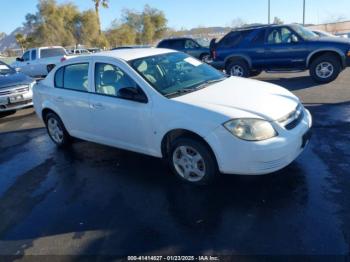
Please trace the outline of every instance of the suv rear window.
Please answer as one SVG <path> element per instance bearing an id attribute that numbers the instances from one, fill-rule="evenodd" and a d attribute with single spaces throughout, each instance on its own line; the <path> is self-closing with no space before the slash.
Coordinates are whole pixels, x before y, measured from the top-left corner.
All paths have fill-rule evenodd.
<path id="1" fill-rule="evenodd" d="M 46 58 L 53 57 L 62 56 L 66 55 L 66 53 L 64 49 L 62 48 L 53 48 L 49 49 L 41 49 L 40 52 L 40 57 L 42 58 Z"/>

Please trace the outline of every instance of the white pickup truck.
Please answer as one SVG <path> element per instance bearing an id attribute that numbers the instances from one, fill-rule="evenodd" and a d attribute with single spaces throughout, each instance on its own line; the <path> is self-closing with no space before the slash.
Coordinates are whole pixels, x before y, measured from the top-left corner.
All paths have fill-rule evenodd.
<path id="1" fill-rule="evenodd" d="M 17 68 L 23 73 L 32 77 L 40 77 L 48 75 L 48 65 L 56 65 L 66 59 L 68 55 L 66 51 L 63 47 L 59 46 L 53 46 L 51 47 L 47 47 L 33 48 L 26 51 L 21 58 L 17 58 L 15 62 L 10 65 L 14 68 Z"/>

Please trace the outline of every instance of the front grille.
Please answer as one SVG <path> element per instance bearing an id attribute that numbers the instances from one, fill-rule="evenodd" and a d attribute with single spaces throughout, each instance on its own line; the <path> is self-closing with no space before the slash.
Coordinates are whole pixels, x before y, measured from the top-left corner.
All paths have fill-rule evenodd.
<path id="1" fill-rule="evenodd" d="M 303 107 L 300 103 L 295 110 L 279 120 L 277 121 L 288 130 L 291 130 L 297 127 L 303 119 L 305 115 Z"/>
<path id="2" fill-rule="evenodd" d="M 29 86 L 27 85 L 21 85 L 23 86 L 18 86 L 10 87 L 5 90 L 0 90 L 0 96 L 10 95 L 24 93 L 29 91 Z"/>

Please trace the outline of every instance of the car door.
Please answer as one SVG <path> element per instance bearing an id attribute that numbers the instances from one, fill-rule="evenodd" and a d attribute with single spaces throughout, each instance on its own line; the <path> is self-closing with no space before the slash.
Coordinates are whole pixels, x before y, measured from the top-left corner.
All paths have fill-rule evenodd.
<path id="1" fill-rule="evenodd" d="M 94 63 L 94 74 L 95 92 L 91 98 L 91 103 L 94 132 L 98 141 L 105 144 L 114 146 L 125 149 L 142 153 L 151 154 L 151 149 L 150 142 L 154 136 L 153 129 L 152 113 L 151 108 L 152 104 L 140 86 L 130 75 L 130 69 L 123 63 L 116 60 L 96 59 Z M 140 101 L 129 97 L 125 97 L 122 93 L 125 88 L 132 89 L 148 100 Z"/>
<path id="2" fill-rule="evenodd" d="M 55 72 L 54 81 L 54 90 L 50 93 L 51 97 L 51 101 L 59 111 L 58 113 L 69 133 L 73 136 L 83 139 L 92 140 L 93 136 L 92 134 L 93 130 L 91 120 L 90 96 L 91 84 L 89 77 L 91 70 L 89 60 L 78 62 L 61 67 Z"/>
<path id="3" fill-rule="evenodd" d="M 264 69 L 265 60 L 266 58 L 265 49 L 265 45 L 266 29 L 263 28 L 259 30 L 256 30 L 255 34 L 252 38 L 250 43 L 249 44 L 250 48 L 246 50 L 249 56 L 250 57 L 251 57 L 252 68 L 257 69 L 255 70 L 260 70 Z"/>
<path id="4" fill-rule="evenodd" d="M 31 51 L 29 50 L 25 52 L 22 57 L 22 61 L 17 61 L 17 67 L 20 68 L 21 72 L 22 72 L 27 75 L 29 75 L 31 76 L 30 59 Z"/>
<path id="5" fill-rule="evenodd" d="M 265 44 L 265 68 L 269 70 L 281 70 L 304 69 L 306 62 L 306 58 L 307 48 L 305 43 L 302 38 L 298 36 L 295 32 L 288 27 L 272 27 L 268 32 Z"/>

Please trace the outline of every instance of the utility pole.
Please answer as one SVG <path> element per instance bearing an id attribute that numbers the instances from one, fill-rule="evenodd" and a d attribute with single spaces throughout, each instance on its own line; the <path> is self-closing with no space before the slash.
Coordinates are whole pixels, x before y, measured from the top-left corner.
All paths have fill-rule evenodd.
<path id="1" fill-rule="evenodd" d="M 271 22 L 271 5 L 270 0 L 268 0 L 268 24 L 272 23 Z"/>
<path id="2" fill-rule="evenodd" d="M 303 0 L 303 26 L 305 26 L 305 20 L 306 6 L 306 0 Z"/>

